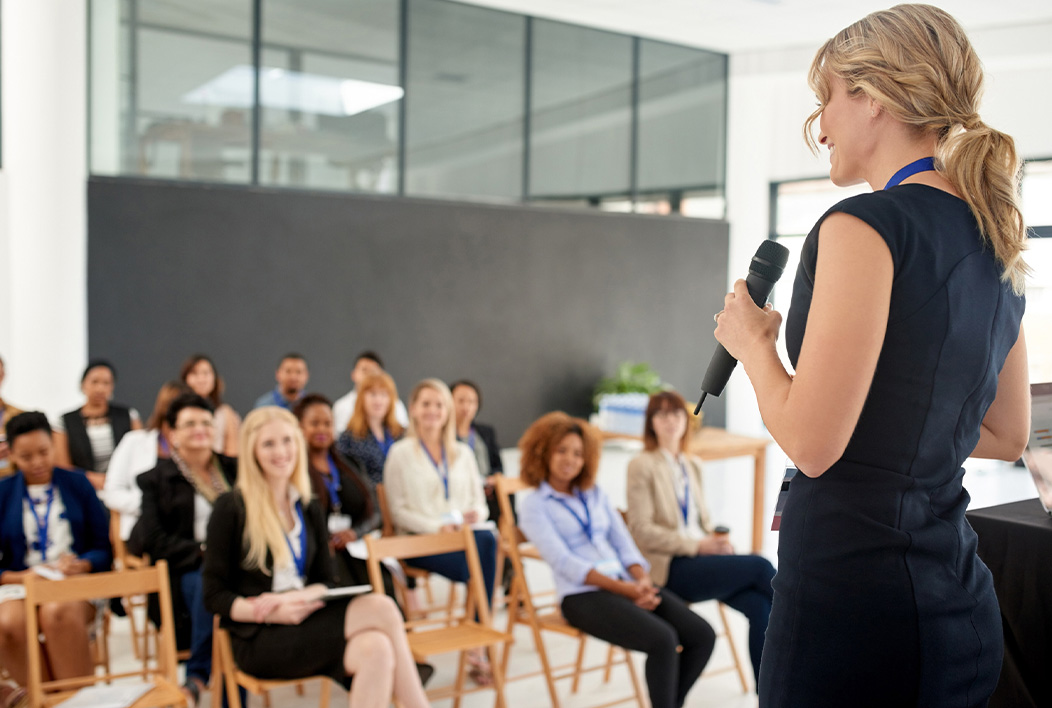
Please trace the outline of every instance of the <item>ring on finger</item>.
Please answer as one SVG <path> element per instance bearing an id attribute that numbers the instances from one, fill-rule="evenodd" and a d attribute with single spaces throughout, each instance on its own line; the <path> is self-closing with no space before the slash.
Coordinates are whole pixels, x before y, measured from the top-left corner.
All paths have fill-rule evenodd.
<path id="1" fill-rule="evenodd" d="M 724 310 L 720 310 L 720 311 L 714 314 L 713 317 L 713 321 L 718 324 L 718 319 L 721 314 L 723 314 Z"/>

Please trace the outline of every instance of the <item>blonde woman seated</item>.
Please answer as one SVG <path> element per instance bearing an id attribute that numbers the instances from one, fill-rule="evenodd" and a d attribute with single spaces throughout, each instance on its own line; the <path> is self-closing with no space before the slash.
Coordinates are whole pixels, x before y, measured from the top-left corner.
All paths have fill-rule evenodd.
<path id="1" fill-rule="evenodd" d="M 714 647 L 715 635 L 711 627 L 674 594 L 654 586 L 647 572 L 649 565 L 637 549 L 617 510 L 595 483 L 599 459 L 600 436 L 587 422 L 555 411 L 534 422 L 520 441 L 520 477 L 538 488 L 519 503 L 519 526 L 554 572 L 557 598 L 566 622 L 584 632 L 621 647 L 647 653 L 646 676 L 652 708 L 679 708 L 707 663 Z"/>
<path id="2" fill-rule="evenodd" d="M 26 577 L 46 567 L 67 576 L 109 570 L 112 560 L 106 512 L 85 474 L 56 467 L 51 425 L 45 415 L 36 411 L 16 415 L 5 423 L 11 458 L 18 471 L 0 481 L 0 584 L 6 587 L 0 593 L 0 664 L 17 684 L 24 686 L 27 680 L 27 651 L 37 649 L 27 642 L 24 594 L 5 586 L 23 584 Z M 89 649 L 89 622 L 95 617 L 96 607 L 87 601 L 44 605 L 39 612 L 41 632 L 45 636 L 44 651 L 50 678 L 60 679 L 89 675 L 93 669 Z M 0 689 L 0 706 L 15 705 L 25 695 L 22 688 L 3 685 Z"/>
<path id="3" fill-rule="evenodd" d="M 392 445 L 384 470 L 384 480 L 392 522 L 399 533 L 424 534 L 457 529 L 464 524 L 478 524 L 487 520 L 488 510 L 474 454 L 468 446 L 457 441 L 451 392 L 444 383 L 436 379 L 427 379 L 417 384 L 411 394 L 409 407 L 410 425 L 406 437 Z M 410 565 L 435 573 L 457 582 L 468 581 L 469 571 L 464 553 L 458 552 L 407 560 Z M 488 602 L 493 595 L 497 545 L 494 533 L 489 528 L 481 528 L 474 531 Z M 490 668 L 480 651 L 469 654 L 471 665 L 470 676 L 478 683 L 488 685 L 491 680 Z"/>
<path id="4" fill-rule="evenodd" d="M 349 705 L 353 708 L 386 707 L 392 698 L 406 708 L 424 708 L 428 703 L 406 639 L 404 624 L 394 601 L 376 593 L 324 602 L 324 591 L 334 583 L 326 522 L 316 499 L 312 499 L 305 443 L 294 415 L 283 409 L 269 405 L 252 411 L 242 423 L 237 490 L 218 498 L 209 523 L 203 581 L 206 606 L 230 633 L 237 667 L 257 677 L 291 679 L 324 674 L 349 687 Z"/>
<path id="5" fill-rule="evenodd" d="M 761 656 L 773 598 L 771 582 L 776 570 L 767 559 L 757 555 L 738 556 L 725 538 L 713 534 L 703 494 L 700 459 L 686 453 L 687 412 L 685 400 L 677 392 L 665 391 L 651 396 L 646 412 L 644 437 L 645 451 L 629 462 L 627 484 L 628 524 L 636 543 L 650 564 L 650 576 L 655 583 L 672 591 L 689 603 L 716 599 L 743 613 L 749 620 L 749 647 L 755 676 L 758 681 Z"/>

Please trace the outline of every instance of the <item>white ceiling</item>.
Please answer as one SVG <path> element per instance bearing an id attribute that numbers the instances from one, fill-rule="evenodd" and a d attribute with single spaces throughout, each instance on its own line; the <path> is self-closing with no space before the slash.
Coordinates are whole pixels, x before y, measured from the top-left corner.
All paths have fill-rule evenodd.
<path id="1" fill-rule="evenodd" d="M 814 47 L 870 12 L 896 4 L 893 0 L 460 0 L 469 4 L 505 10 L 730 53 L 792 47 Z M 1052 2 L 1048 0 L 934 0 L 935 4 L 951 13 L 969 30 L 1052 22 Z M 1052 47 L 1052 35 L 1048 42 L 1042 50 Z"/>

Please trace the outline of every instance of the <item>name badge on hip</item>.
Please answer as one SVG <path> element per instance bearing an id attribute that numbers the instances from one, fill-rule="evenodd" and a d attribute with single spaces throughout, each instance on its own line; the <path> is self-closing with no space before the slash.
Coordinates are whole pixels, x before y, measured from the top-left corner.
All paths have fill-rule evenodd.
<path id="1" fill-rule="evenodd" d="M 334 534 L 351 529 L 352 523 L 351 516 L 344 514 L 332 514 L 328 516 L 328 530 L 330 534 Z"/>
<path id="2" fill-rule="evenodd" d="M 787 501 L 791 481 L 799 471 L 791 461 L 787 461 L 785 473 L 777 500 L 771 527 L 771 531 L 779 531 L 783 510 Z"/>

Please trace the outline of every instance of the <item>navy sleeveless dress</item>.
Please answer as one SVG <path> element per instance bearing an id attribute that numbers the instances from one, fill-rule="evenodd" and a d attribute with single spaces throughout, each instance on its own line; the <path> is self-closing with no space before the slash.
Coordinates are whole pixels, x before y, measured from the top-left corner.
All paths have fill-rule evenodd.
<path id="1" fill-rule="evenodd" d="M 781 523 L 774 602 L 763 655 L 759 691 L 761 708 L 879 707 L 884 708 L 985 706 L 999 678 L 1003 648 L 999 609 L 989 570 L 976 556 L 976 537 L 964 515 L 970 497 L 962 487 L 963 463 L 978 442 L 981 421 L 995 397 L 998 375 L 1018 334 L 1025 301 L 1000 280 L 1000 268 L 981 240 L 976 221 L 964 201 L 927 185 L 909 184 L 844 200 L 826 213 L 844 212 L 862 219 L 885 239 L 894 261 L 894 276 L 887 329 L 871 388 L 844 456 L 816 480 L 798 473 L 791 484 Z M 789 356 L 795 367 L 804 335 L 813 288 L 821 219 L 805 240 L 785 328 Z"/>

